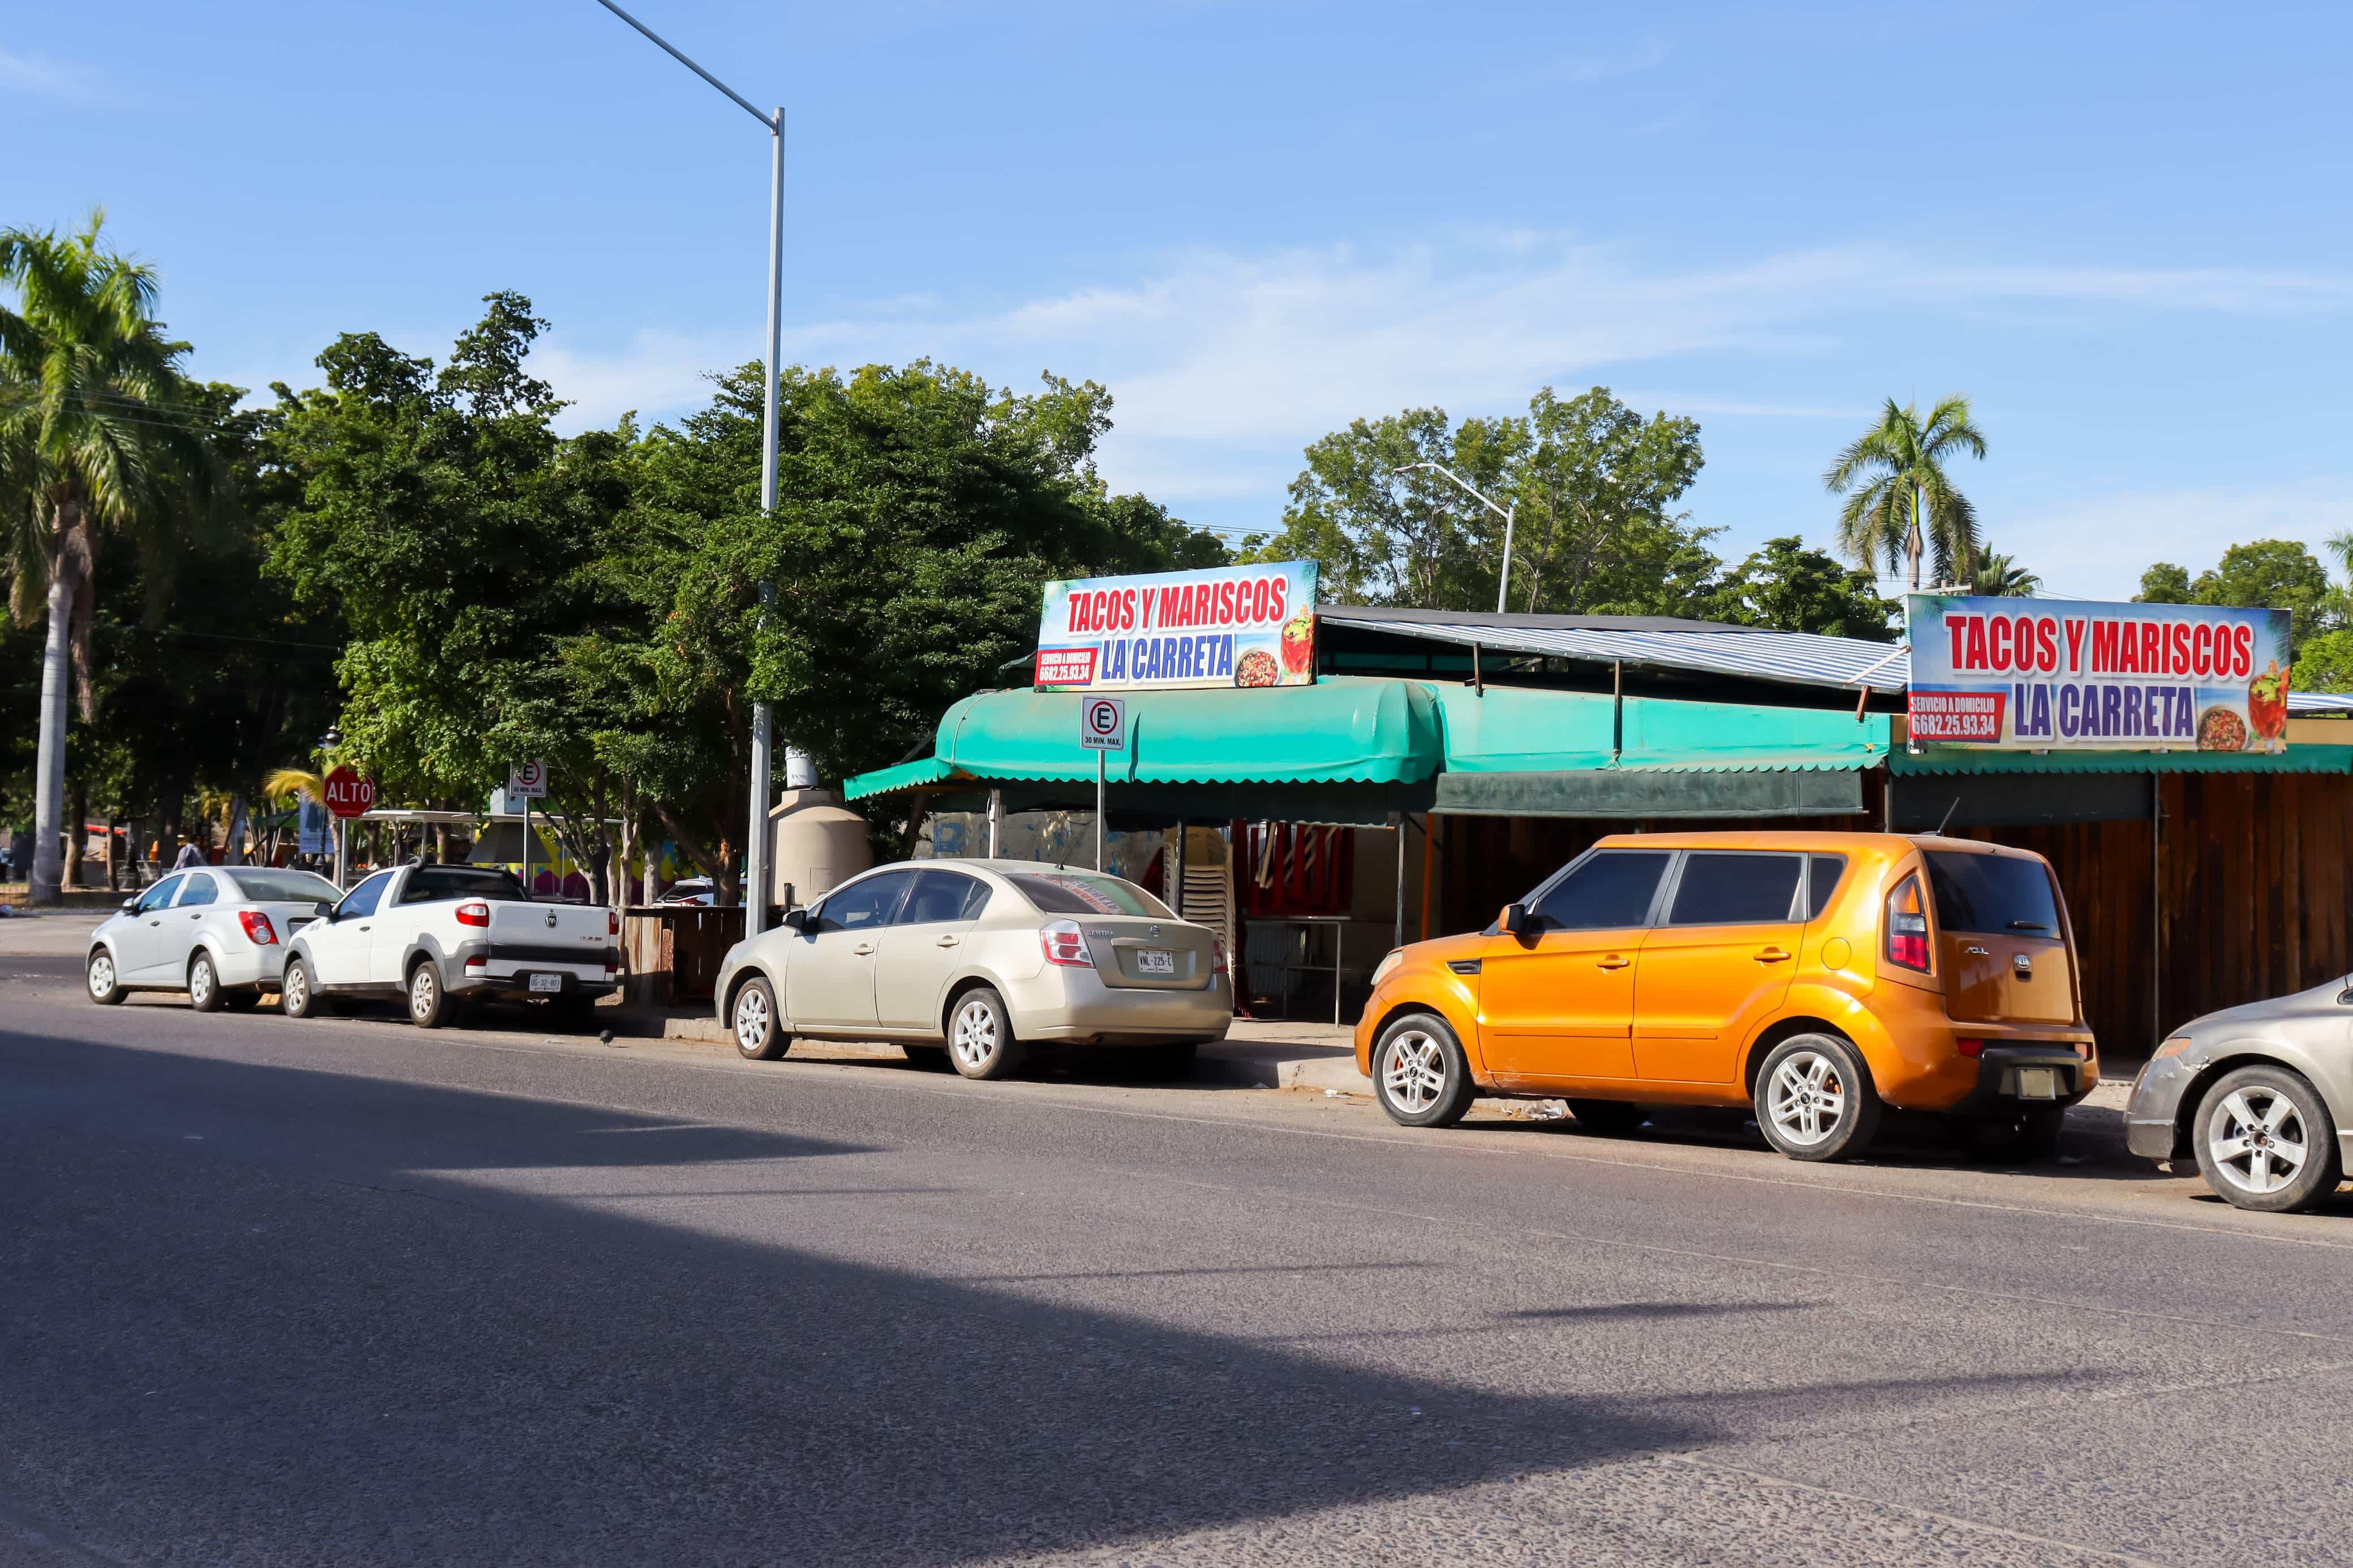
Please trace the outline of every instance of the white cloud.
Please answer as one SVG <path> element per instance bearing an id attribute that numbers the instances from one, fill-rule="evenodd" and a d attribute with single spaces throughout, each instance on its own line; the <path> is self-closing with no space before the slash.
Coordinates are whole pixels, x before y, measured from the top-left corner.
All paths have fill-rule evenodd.
<path id="1" fill-rule="evenodd" d="M 95 75 L 83 68 L 0 49 L 0 92 L 13 92 L 59 100 L 79 100 L 92 96 L 98 85 Z"/>
<path id="2" fill-rule="evenodd" d="M 2061 300 L 2120 309 L 2314 311 L 2353 302 L 2353 279 L 2249 270 L 1935 267 L 1883 247 L 1827 247 L 1766 256 L 1740 266 L 1676 270 L 1643 265 L 1622 248 L 1525 231 L 1448 232 L 1382 253 L 1344 246 L 1246 255 L 1209 249 L 1162 258 L 1126 279 L 1088 283 L 1024 300 L 975 302 L 916 296 L 873 301 L 796 328 L 786 341 L 788 358 L 845 365 L 934 356 L 1025 387 L 1044 369 L 1104 382 L 1115 395 L 1115 426 L 1102 456 L 1107 479 L 1179 505 L 1259 499 L 1251 513 L 1271 519 L 1304 443 L 1355 418 L 1435 404 L 1456 415 L 1515 411 L 1535 387 L 1620 381 L 1629 368 L 1713 351 L 1777 362 L 1815 355 L 1852 340 L 1857 312 L 1911 304 Z M 701 402 L 703 373 L 757 355 L 756 327 L 725 340 L 644 331 L 620 351 L 598 352 L 557 336 L 535 361 L 586 422 L 605 422 L 627 407 L 658 418 Z M 1827 400 L 1756 398 L 1690 387 L 1684 395 L 1640 394 L 1639 404 L 1702 416 L 1856 419 L 1871 410 Z M 2074 568 L 2052 560 L 2053 586 L 2107 574 L 2095 551 Z"/>
<path id="3" fill-rule="evenodd" d="M 2264 539 L 2287 539 L 2304 542 L 2327 564 L 2334 560 L 2324 545 L 2329 535 L 2353 530 L 2353 478 L 2318 477 L 2282 486 L 2251 489 L 2196 489 L 2089 497 L 2025 518 L 1995 541 L 1999 549 L 2031 540 L 2031 551 L 2021 552 L 2052 591 L 2090 598 L 2124 599 L 2137 591 L 2139 574 L 2148 564 L 2166 560 L 2197 573 L 2214 564 L 2228 545 Z"/>

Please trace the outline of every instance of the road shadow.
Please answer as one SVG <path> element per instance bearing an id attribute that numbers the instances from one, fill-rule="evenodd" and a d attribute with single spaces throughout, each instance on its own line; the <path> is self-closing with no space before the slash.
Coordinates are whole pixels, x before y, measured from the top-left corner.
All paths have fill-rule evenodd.
<path id="1" fill-rule="evenodd" d="M 11 1297 L 0 1343 L 0 1485 L 98 1548 L 133 1560 L 951 1564 L 1086 1547 L 1451 1490 L 1521 1475 L 1700 1447 L 1790 1390 L 1676 1402 L 1508 1394 L 1313 1356 L 1215 1331 L 1042 1300 L 1004 1286 L 849 1259 L 860 1225 L 885 1239 L 905 1182 L 853 1180 L 860 1145 L 543 1100 L 109 1046 L 0 1035 L 0 1269 Z M 484 1182 L 480 1173 L 561 1165 L 709 1170 L 722 1191 L 759 1191 L 838 1245 L 786 1245 L 747 1234 L 757 1209 L 698 1210 L 695 1225 Z M 1781 1309 L 1631 1303 L 1630 1318 Z M 2021 1381 L 2000 1376 L 1938 1382 L 1953 1396 Z M 1345 1315 L 1354 1286 L 1328 1298 Z"/>

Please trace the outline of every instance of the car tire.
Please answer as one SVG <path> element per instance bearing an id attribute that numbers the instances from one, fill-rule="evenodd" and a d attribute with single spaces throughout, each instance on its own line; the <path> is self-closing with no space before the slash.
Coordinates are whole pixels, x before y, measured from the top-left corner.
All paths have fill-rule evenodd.
<path id="1" fill-rule="evenodd" d="M 2265 1063 L 2237 1069 L 2216 1081 L 2202 1098 L 2191 1126 L 2191 1142 L 2200 1171 L 2211 1188 L 2234 1206 L 2260 1212 L 2288 1212 L 2306 1207 L 2334 1193 L 2343 1177 L 2337 1127 L 2324 1101 L 2307 1079 L 2283 1065 Z"/>
<path id="2" fill-rule="evenodd" d="M 948 1048 L 943 1046 L 902 1045 L 902 1050 L 911 1065 L 920 1070 L 931 1072 L 945 1072 L 952 1069 Z"/>
<path id="3" fill-rule="evenodd" d="M 1008 1077 L 1018 1068 L 1025 1054 L 1013 1031 L 1007 1008 L 997 991 L 980 985 L 959 995 L 949 1013 L 948 1031 L 950 1064 L 960 1076 L 976 1080 L 993 1080 Z"/>
<path id="4" fill-rule="evenodd" d="M 91 952 L 86 963 L 86 990 L 92 1001 L 102 1005 L 119 1005 L 128 993 L 121 983 L 111 950 L 100 946 Z"/>
<path id="5" fill-rule="evenodd" d="M 1394 1021 L 1380 1036 L 1370 1057 L 1376 1097 L 1385 1112 L 1398 1124 L 1415 1127 L 1447 1127 L 1461 1121 L 1478 1092 L 1458 1039 L 1444 1020 L 1432 1013 L 1414 1013 Z"/>
<path id="6" fill-rule="evenodd" d="M 220 1011 L 224 1005 L 223 990 L 215 960 L 208 952 L 200 949 L 191 957 L 186 976 L 186 986 L 191 1004 L 195 1011 L 207 1014 Z"/>
<path id="7" fill-rule="evenodd" d="M 1791 1159 L 1818 1163 L 1854 1157 L 1866 1150 L 1878 1128 L 1883 1108 L 1866 1066 L 1850 1041 L 1825 1034 L 1802 1034 L 1780 1042 L 1765 1059 L 1756 1080 L 1754 1105 L 1758 1126 L 1772 1147 Z"/>
<path id="8" fill-rule="evenodd" d="M 428 958 L 415 964 L 410 973 L 406 992 L 407 1013 L 411 1025 L 427 1029 L 440 1028 L 450 1020 L 453 1005 L 442 983 L 437 964 Z"/>
<path id="9" fill-rule="evenodd" d="M 1595 1133 L 1615 1135 L 1634 1132 L 1651 1120 L 1651 1108 L 1629 1102 L 1588 1100 L 1569 1100 L 1564 1102 L 1580 1126 Z"/>
<path id="10" fill-rule="evenodd" d="M 736 1049 L 744 1059 L 767 1061 L 781 1058 L 790 1047 L 790 1037 L 782 1026 L 773 990 L 766 979 L 754 976 L 737 990 L 730 1010 L 731 1028 Z"/>
<path id="11" fill-rule="evenodd" d="M 2064 1109 L 2039 1108 L 2017 1110 L 2004 1114 L 1970 1120 L 1962 1124 L 1962 1138 L 1974 1152 L 1988 1159 L 2010 1163 L 2050 1162 L 2058 1159 L 2063 1141 Z"/>
<path id="12" fill-rule="evenodd" d="M 325 1002 L 317 991 L 314 981 L 305 960 L 298 956 L 287 960 L 280 980 L 280 1011 L 288 1018 L 303 1019 L 317 1016 L 325 1012 Z"/>

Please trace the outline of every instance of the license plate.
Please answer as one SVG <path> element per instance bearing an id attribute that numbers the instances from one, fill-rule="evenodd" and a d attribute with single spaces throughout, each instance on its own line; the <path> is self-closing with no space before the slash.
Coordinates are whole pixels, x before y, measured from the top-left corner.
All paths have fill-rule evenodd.
<path id="1" fill-rule="evenodd" d="M 1142 974 L 1173 976 L 1176 973 L 1176 953 L 1169 950 L 1140 949 L 1136 951 L 1137 972 Z"/>
<path id="2" fill-rule="evenodd" d="M 2056 1100 L 2061 1092 L 2057 1069 L 2049 1068 L 2026 1068 L 2019 1069 L 2019 1098 L 2025 1099 Z"/>
<path id="3" fill-rule="evenodd" d="M 564 976 L 553 973 L 534 973 L 529 976 L 529 991 L 533 994 L 549 993 L 560 993 L 563 988 Z"/>

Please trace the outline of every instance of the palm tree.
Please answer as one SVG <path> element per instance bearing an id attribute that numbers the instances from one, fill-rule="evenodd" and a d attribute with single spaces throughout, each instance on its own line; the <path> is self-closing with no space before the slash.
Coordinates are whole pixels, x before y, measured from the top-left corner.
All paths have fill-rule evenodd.
<path id="1" fill-rule="evenodd" d="M 128 533 L 137 542 L 153 584 L 164 581 L 192 502 L 211 499 L 211 467 L 186 414 L 178 363 L 188 345 L 167 340 L 154 315 L 155 271 L 100 246 L 102 214 L 95 212 L 78 234 L 0 229 L 0 283 L 14 288 L 15 310 L 0 302 L 0 561 L 9 581 L 11 614 L 24 622 L 45 596 L 47 619 L 37 760 L 36 845 L 30 902 L 58 903 L 69 679 L 74 682 L 85 722 L 94 714 L 94 688 L 90 657 L 94 577 L 101 545 L 111 534 Z"/>
<path id="2" fill-rule="evenodd" d="M 2017 564 L 2010 555 L 1992 552 L 1989 545 L 1969 582 L 1970 594 L 1979 596 L 2032 596 L 2043 586 L 2039 575 Z"/>
<path id="3" fill-rule="evenodd" d="M 1984 458 L 1986 441 L 1972 422 L 1968 398 L 1955 395 L 1937 401 L 1924 423 L 1914 405 L 1900 406 L 1888 398 L 1877 426 L 1848 445 L 1823 479 L 1831 492 L 1847 497 L 1837 525 L 1840 549 L 1864 569 L 1873 571 L 1883 558 L 1891 571 L 1906 566 L 1912 591 L 1921 588 L 1921 557 L 1929 553 L 1940 582 L 1964 582 L 1974 576 L 1981 547 L 1973 505 L 1949 482 L 1944 464 L 1956 454 Z"/>

